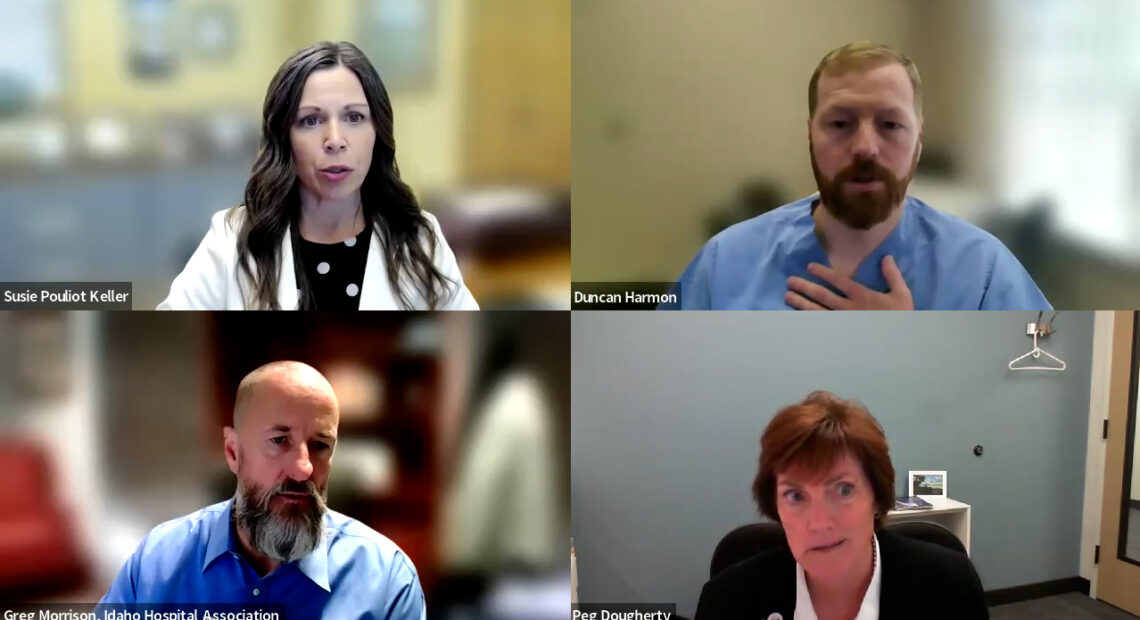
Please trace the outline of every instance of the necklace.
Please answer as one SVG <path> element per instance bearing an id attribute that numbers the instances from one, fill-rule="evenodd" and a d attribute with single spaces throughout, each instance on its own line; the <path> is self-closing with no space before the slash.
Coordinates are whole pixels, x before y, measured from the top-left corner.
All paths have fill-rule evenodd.
<path id="1" fill-rule="evenodd" d="M 877 549 L 877 541 L 874 535 L 872 537 L 872 577 L 874 573 L 877 566 L 877 560 L 878 556 Z"/>

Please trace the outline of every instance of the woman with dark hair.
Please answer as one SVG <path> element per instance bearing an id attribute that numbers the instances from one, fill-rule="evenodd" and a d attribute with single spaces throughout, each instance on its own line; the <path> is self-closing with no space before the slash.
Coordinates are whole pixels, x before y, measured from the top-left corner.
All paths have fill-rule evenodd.
<path id="1" fill-rule="evenodd" d="M 948 548 L 904 536 L 883 528 L 886 515 L 894 507 L 894 471 L 883 429 L 864 407 L 826 392 L 814 392 L 801 402 L 778 411 L 762 435 L 759 468 L 752 491 L 762 514 L 782 525 L 787 543 L 726 568 L 704 586 L 695 616 L 699 620 L 734 618 L 783 618 L 789 620 L 861 620 L 925 618 L 968 620 L 989 618 L 981 582 L 968 556 Z"/>
<path id="2" fill-rule="evenodd" d="M 264 103 L 261 144 L 244 197 L 244 203 L 214 214 L 210 229 L 158 309 L 478 309 L 434 217 L 420 209 L 412 190 L 400 179 L 395 156 L 392 109 L 385 87 L 371 63 L 354 44 L 322 42 L 301 50 L 285 61 L 271 80 Z"/>

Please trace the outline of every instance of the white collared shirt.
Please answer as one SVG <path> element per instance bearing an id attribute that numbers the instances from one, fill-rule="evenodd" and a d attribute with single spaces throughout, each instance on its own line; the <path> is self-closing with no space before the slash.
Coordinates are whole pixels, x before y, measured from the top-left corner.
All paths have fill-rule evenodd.
<path id="1" fill-rule="evenodd" d="M 864 596 L 855 620 L 875 620 L 879 619 L 881 579 L 881 559 L 877 539 L 873 535 L 874 567 L 870 582 Z M 796 567 L 797 577 L 796 606 L 794 613 L 794 620 L 818 620 L 808 589 L 804 569 L 797 561 Z"/>

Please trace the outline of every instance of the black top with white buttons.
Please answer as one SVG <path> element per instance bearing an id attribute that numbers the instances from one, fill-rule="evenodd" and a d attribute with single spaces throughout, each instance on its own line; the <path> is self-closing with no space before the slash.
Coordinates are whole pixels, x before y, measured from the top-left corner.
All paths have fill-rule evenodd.
<path id="1" fill-rule="evenodd" d="M 361 233 L 342 242 L 325 244 L 300 239 L 299 256 L 315 300 L 317 310 L 355 310 L 359 309 L 360 290 L 362 286 L 372 229 L 367 226 Z"/>

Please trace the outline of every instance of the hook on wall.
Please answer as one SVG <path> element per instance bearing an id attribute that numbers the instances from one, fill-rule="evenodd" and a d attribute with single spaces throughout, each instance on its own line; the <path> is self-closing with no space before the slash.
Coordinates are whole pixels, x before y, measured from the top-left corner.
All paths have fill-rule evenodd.
<path id="1" fill-rule="evenodd" d="M 1067 364 L 1062 360 L 1044 350 L 1039 347 L 1038 338 L 1047 336 L 1056 331 L 1051 324 L 1059 313 L 1055 312 L 1048 322 L 1042 322 L 1043 311 L 1039 311 L 1038 322 L 1027 324 L 1027 334 L 1033 337 L 1034 345 L 1033 349 L 1009 362 L 1008 367 L 1012 371 L 1035 370 L 1055 371 L 1059 372 L 1066 369 Z M 1034 365 L 1024 366 L 1017 366 L 1017 363 L 1031 357 L 1036 361 L 1043 355 L 1056 362 L 1057 366 Z"/>

